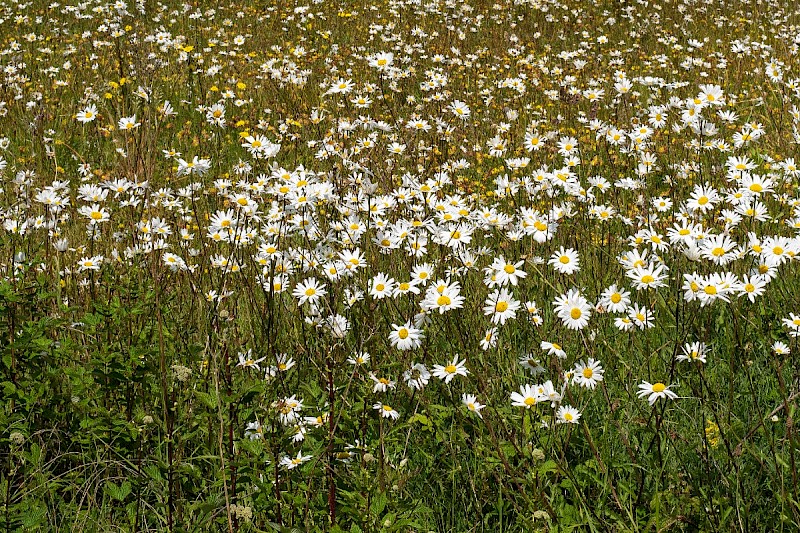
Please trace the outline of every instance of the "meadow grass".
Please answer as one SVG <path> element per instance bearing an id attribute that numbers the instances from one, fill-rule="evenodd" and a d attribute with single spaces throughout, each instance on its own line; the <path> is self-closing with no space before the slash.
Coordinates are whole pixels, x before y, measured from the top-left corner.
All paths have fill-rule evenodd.
<path id="1" fill-rule="evenodd" d="M 7 531 L 503 531 L 797 531 L 800 527 L 796 402 L 800 395 L 798 282 L 800 203 L 798 187 L 800 13 L 792 2 L 503 0 L 496 3 L 404 0 L 235 3 L 33 1 L 0 3 L 0 220 L 0 529 Z"/>

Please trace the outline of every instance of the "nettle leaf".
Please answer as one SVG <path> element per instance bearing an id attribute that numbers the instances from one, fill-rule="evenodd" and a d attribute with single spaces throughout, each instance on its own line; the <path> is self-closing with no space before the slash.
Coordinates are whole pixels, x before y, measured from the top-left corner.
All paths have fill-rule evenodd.
<path id="1" fill-rule="evenodd" d="M 216 395 L 214 395 L 200 391 L 194 391 L 194 395 L 210 410 L 217 410 L 217 400 Z"/>
<path id="2" fill-rule="evenodd" d="M 24 529 L 33 529 L 42 525 L 47 513 L 47 507 L 43 505 L 39 505 L 37 502 L 29 501 L 25 507 L 25 511 L 22 514 L 21 524 Z"/>
<path id="3" fill-rule="evenodd" d="M 120 502 L 124 500 L 130 494 L 132 490 L 131 483 L 128 481 L 123 482 L 121 485 L 118 485 L 113 482 L 109 480 L 104 484 L 104 489 L 105 493 L 115 500 Z"/>

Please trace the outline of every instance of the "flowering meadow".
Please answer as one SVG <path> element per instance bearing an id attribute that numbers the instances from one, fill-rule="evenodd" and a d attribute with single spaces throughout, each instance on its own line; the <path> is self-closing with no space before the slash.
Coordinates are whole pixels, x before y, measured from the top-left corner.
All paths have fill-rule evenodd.
<path id="1" fill-rule="evenodd" d="M 586 531 L 799 531 L 800 527 L 800 435 L 798 431 L 800 304 L 800 9 L 790 0 L 500 0 L 496 3 L 452 0 L 266 0 L 260 3 L 138 0 L 3 0 L 0 7 L 0 523 L 2 531 L 487 532 Z"/>

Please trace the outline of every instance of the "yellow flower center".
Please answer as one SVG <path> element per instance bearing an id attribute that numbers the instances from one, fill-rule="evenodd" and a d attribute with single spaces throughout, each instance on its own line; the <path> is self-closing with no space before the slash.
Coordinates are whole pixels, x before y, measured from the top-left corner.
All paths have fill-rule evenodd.
<path id="1" fill-rule="evenodd" d="M 592 378 L 593 374 L 593 370 L 592 369 L 587 367 L 582 371 L 583 376 L 588 379 Z"/>
<path id="2" fill-rule="evenodd" d="M 704 292 L 709 295 L 713 295 L 717 294 L 717 290 L 715 286 L 713 285 L 709 285 L 705 287 Z"/>
<path id="3" fill-rule="evenodd" d="M 316 289 L 310 287 L 306 289 L 305 294 L 307 296 L 312 296 L 316 294 Z"/>
<path id="4" fill-rule="evenodd" d="M 504 271 L 508 274 L 513 274 L 516 270 L 514 266 L 509 264 L 504 267 Z"/>
<path id="5" fill-rule="evenodd" d="M 408 338 L 409 334 L 408 330 L 405 328 L 398 330 L 398 336 L 399 338 L 404 340 L 404 339 Z"/>
<path id="6" fill-rule="evenodd" d="M 444 295 L 440 295 L 437 299 L 437 305 L 442 306 L 446 306 L 451 304 L 451 300 L 448 296 Z"/>
<path id="7" fill-rule="evenodd" d="M 570 261 L 569 257 L 565 255 L 563 255 L 559 258 L 559 262 L 563 264 L 568 264 Z"/>
<path id="8" fill-rule="evenodd" d="M 706 205 L 709 201 L 708 197 L 704 196 L 703 196 L 698 199 L 698 204 L 701 205 Z"/>
<path id="9" fill-rule="evenodd" d="M 573 308 L 570 313 L 571 318 L 575 320 L 579 319 L 582 315 L 582 311 L 578 308 Z"/>
<path id="10" fill-rule="evenodd" d="M 451 374 L 455 373 L 457 369 L 458 368 L 454 365 L 451 364 L 447 366 L 444 369 L 446 373 Z"/>
<path id="11" fill-rule="evenodd" d="M 531 406 L 535 405 L 536 401 L 536 399 L 532 397 L 529 397 L 524 400 L 525 405 L 530 406 Z"/>
<path id="12" fill-rule="evenodd" d="M 496 303 L 496 312 L 497 312 L 501 313 L 506 311 L 507 310 L 509 306 L 507 302 L 503 301 Z"/>
<path id="13" fill-rule="evenodd" d="M 618 303 L 622 300 L 622 296 L 618 293 L 613 293 L 615 294 L 611 295 L 610 299 L 614 304 Z"/>
<path id="14" fill-rule="evenodd" d="M 652 388 L 653 392 L 659 393 L 663 392 L 666 388 L 665 384 L 664 384 L 660 382 L 653 384 Z"/>
<path id="15" fill-rule="evenodd" d="M 648 275 L 644 275 L 641 279 L 641 282 L 647 284 L 653 283 L 655 280 L 655 279 L 652 275 L 646 274 Z"/>

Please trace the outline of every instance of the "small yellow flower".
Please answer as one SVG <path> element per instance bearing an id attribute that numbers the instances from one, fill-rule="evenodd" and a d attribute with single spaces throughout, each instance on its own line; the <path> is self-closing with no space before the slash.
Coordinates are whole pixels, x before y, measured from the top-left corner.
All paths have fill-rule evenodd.
<path id="1" fill-rule="evenodd" d="M 718 425 L 711 420 L 707 418 L 705 429 L 705 433 L 708 443 L 712 448 L 716 448 L 719 444 L 720 440 L 720 433 Z"/>

